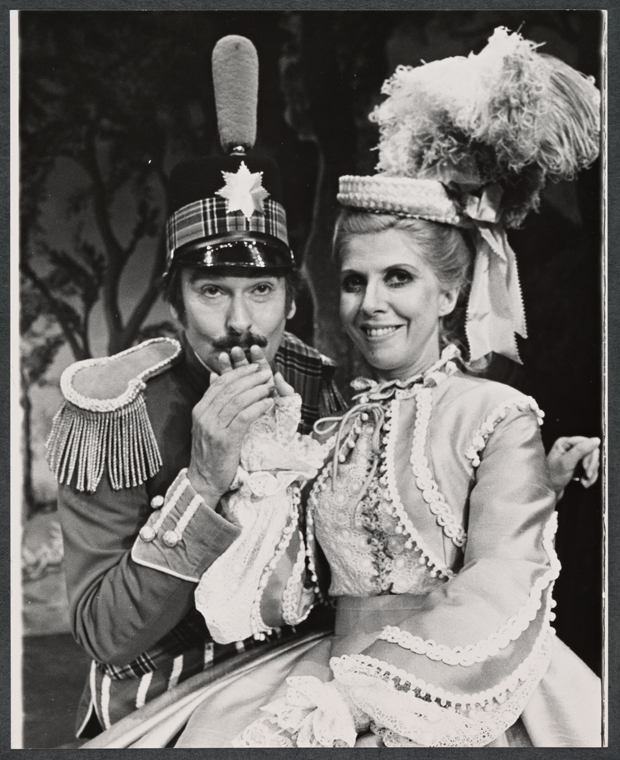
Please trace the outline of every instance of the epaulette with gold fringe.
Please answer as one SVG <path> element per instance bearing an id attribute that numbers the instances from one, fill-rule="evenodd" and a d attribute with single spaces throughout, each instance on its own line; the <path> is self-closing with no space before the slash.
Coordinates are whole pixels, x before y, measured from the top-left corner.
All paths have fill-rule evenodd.
<path id="1" fill-rule="evenodd" d="M 147 380 L 161 373 L 173 364 L 180 355 L 181 347 L 178 341 L 168 338 L 156 338 L 142 343 L 113 356 L 80 361 L 67 368 L 62 374 L 60 384 L 65 401 L 55 417 L 47 443 L 48 464 L 60 484 L 73 484 L 77 490 L 95 492 L 106 469 L 111 486 L 115 490 L 140 485 L 159 470 L 163 462 L 148 415 L 143 391 Z"/>

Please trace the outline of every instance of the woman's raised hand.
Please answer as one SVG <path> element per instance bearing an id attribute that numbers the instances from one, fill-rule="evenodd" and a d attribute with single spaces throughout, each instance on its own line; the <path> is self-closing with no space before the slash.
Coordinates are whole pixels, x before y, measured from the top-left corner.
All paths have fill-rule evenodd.
<path id="1" fill-rule="evenodd" d="M 570 437 L 560 437 L 554 443 L 547 456 L 552 486 L 560 499 L 563 494 L 564 490 L 571 480 L 578 480 L 586 489 L 594 484 L 598 478 L 600 459 L 600 439 L 596 437 L 590 438 L 582 436 L 574 436 Z M 575 476 L 578 466 L 581 465 L 582 474 Z"/>

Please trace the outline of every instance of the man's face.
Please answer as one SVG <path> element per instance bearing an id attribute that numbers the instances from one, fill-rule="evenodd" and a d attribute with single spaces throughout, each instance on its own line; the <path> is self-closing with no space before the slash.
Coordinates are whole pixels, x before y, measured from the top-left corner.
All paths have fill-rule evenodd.
<path id="1" fill-rule="evenodd" d="M 208 269 L 191 270 L 185 269 L 181 271 L 181 290 L 186 313 L 185 330 L 189 343 L 202 361 L 213 371 L 219 372 L 219 354 L 237 345 L 247 350 L 253 343 L 261 346 L 268 361 L 272 363 L 281 342 L 287 319 L 293 316 L 295 309 L 294 303 L 286 313 L 286 288 L 284 278 L 271 275 L 244 277 L 211 274 Z"/>

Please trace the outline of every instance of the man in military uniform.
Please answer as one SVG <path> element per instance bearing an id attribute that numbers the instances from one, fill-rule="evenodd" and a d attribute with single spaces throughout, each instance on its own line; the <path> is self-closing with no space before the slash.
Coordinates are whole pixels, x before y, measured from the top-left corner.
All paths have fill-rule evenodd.
<path id="1" fill-rule="evenodd" d="M 64 535 L 66 575 L 73 635 L 93 661 L 78 718 L 78 735 L 91 736 L 192 675 L 257 643 L 252 640 L 224 646 L 215 645 L 194 603 L 194 590 L 202 574 L 234 541 L 240 530 L 217 513 L 218 501 L 234 479 L 241 443 L 248 428 L 272 403 L 272 394 L 291 385 L 302 397 L 302 432 L 308 432 L 316 419 L 342 409 L 342 401 L 333 382 L 334 364 L 285 330 L 285 321 L 293 315 L 298 274 L 288 241 L 277 166 L 248 153 L 254 141 L 245 124 L 223 124 L 218 103 L 218 119 L 225 155 L 187 162 L 174 169 L 170 182 L 171 211 L 167 224 L 169 262 L 163 292 L 184 328 L 180 340 L 154 339 L 112 357 L 79 362 L 66 370 L 60 383 L 66 401 L 56 417 L 48 445 L 50 464 L 59 482 L 59 511 Z M 223 55 L 245 63 L 252 81 L 255 51 L 249 40 L 229 38 Z M 236 98 L 247 111 L 245 91 Z"/>

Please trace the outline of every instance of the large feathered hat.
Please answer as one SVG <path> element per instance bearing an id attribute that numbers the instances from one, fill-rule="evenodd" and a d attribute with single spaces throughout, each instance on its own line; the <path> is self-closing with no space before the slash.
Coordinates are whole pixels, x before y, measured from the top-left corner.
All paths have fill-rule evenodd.
<path id="1" fill-rule="evenodd" d="M 296 265 L 288 243 L 286 215 L 283 205 L 279 173 L 274 161 L 250 154 L 256 139 L 256 119 L 258 84 L 258 59 L 255 47 L 247 38 L 231 35 L 219 40 L 214 49 L 212 59 L 213 75 L 219 134 L 224 155 L 186 161 L 174 168 L 169 179 L 170 213 L 167 223 L 168 271 L 175 264 L 197 264 L 207 267 L 236 267 L 287 270 Z"/>
<path id="2" fill-rule="evenodd" d="M 506 238 L 505 229 L 519 226 L 528 213 L 539 206 L 540 191 L 547 180 L 570 179 L 594 161 L 599 153 L 600 95 L 593 82 L 558 59 L 538 52 L 536 44 L 498 27 L 481 53 L 467 57 L 453 57 L 415 67 L 399 66 L 393 76 L 385 82 L 382 91 L 387 97 L 370 116 L 380 127 L 378 174 L 365 177 L 341 176 L 338 199 L 344 206 L 373 212 L 420 218 L 470 229 L 477 249 L 466 325 L 471 357 L 472 362 L 493 351 L 519 362 L 515 333 L 527 336 L 515 258 Z"/>

